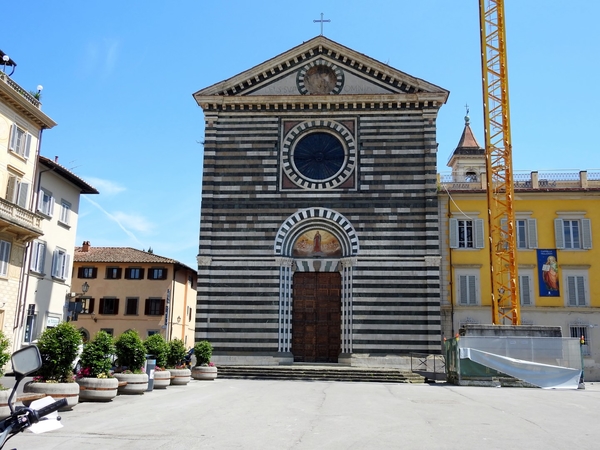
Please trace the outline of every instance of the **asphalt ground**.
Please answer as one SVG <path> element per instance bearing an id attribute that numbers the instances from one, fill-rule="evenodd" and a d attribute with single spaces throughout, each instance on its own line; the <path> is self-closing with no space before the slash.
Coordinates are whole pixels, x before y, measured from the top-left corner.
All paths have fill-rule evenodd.
<path id="1" fill-rule="evenodd" d="M 600 409 L 600 384 L 587 383 L 585 390 L 549 390 L 518 388 L 465 387 L 442 384 L 414 384 L 249 380 L 218 379 L 214 381 L 192 381 L 186 386 L 171 386 L 165 390 L 155 390 L 139 396 L 119 396 L 109 403 L 79 403 L 73 410 L 61 413 L 63 428 L 39 436 L 27 431 L 9 440 L 4 448 L 31 449 L 260 449 L 548 449 L 600 448 L 600 427 L 597 422 Z"/>

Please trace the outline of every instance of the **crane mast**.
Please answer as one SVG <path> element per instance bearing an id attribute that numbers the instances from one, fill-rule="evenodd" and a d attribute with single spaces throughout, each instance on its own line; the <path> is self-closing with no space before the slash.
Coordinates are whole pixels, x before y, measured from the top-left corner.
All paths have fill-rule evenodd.
<path id="1" fill-rule="evenodd" d="M 508 85 L 504 5 L 503 0 L 479 0 L 480 10 L 480 28 L 485 131 L 486 172 L 489 236 L 491 287 L 492 323 L 498 325 L 520 325 L 520 311 L 516 254 L 516 228 L 514 208 L 514 187 L 513 178 Z"/>

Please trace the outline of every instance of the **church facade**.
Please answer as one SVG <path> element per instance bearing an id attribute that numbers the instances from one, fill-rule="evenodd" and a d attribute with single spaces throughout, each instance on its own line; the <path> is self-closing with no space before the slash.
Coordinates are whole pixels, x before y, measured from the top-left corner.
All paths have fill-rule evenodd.
<path id="1" fill-rule="evenodd" d="M 325 38 L 320 35 L 245 72 L 196 92 L 194 97 L 205 117 L 204 165 L 198 266 L 198 288 L 195 340 L 209 340 L 214 347 L 213 360 L 218 364 L 278 364 L 296 362 L 324 362 L 357 365 L 398 365 L 409 352 L 441 353 L 440 299 L 440 259 L 436 170 L 436 116 L 449 91 L 407 74 Z"/>

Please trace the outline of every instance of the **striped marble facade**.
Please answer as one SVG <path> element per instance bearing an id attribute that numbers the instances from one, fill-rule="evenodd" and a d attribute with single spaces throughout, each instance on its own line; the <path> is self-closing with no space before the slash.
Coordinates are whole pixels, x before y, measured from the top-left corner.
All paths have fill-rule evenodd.
<path id="1" fill-rule="evenodd" d="M 306 103 L 306 96 L 256 96 L 250 100 L 239 93 L 209 104 L 208 93 L 201 91 L 195 96 L 205 115 L 204 165 L 199 253 L 196 340 L 207 339 L 213 344 L 215 359 L 220 362 L 274 363 L 291 361 L 291 349 L 294 272 L 341 272 L 342 278 L 340 310 L 342 314 L 340 354 L 350 357 L 405 355 L 411 352 L 440 353 L 440 324 L 439 245 L 436 174 L 436 115 L 448 92 L 440 89 L 434 102 L 430 92 L 423 93 L 429 100 L 422 100 L 417 94 L 395 93 L 395 102 L 377 101 L 378 95 L 369 95 L 367 104 L 360 94 L 337 99 L 335 95 L 323 96 L 328 103 Z M 340 139 L 352 154 L 352 167 L 333 186 L 296 183 L 286 165 L 285 147 L 289 145 L 290 133 L 301 133 L 303 124 L 345 133 Z M 301 258 L 292 256 L 293 243 L 303 232 L 320 229 L 330 233 L 340 242 L 341 257 Z M 349 58 L 345 63 L 341 54 L 334 63 L 351 78 Z M 334 47 L 332 42 L 321 36 L 309 42 Z M 394 82 L 405 87 L 413 79 Z M 358 55 L 351 52 L 355 66 Z M 373 62 L 362 55 L 365 64 Z M 388 101 L 391 94 L 381 94 Z"/>

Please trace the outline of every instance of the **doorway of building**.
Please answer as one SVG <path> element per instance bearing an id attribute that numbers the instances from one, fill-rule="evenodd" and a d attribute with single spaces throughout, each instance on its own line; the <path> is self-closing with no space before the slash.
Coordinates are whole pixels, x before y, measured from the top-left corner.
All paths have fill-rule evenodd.
<path id="1" fill-rule="evenodd" d="M 341 274 L 337 272 L 296 272 L 293 277 L 292 347 L 295 362 L 332 362 L 337 363 L 341 344 Z"/>

